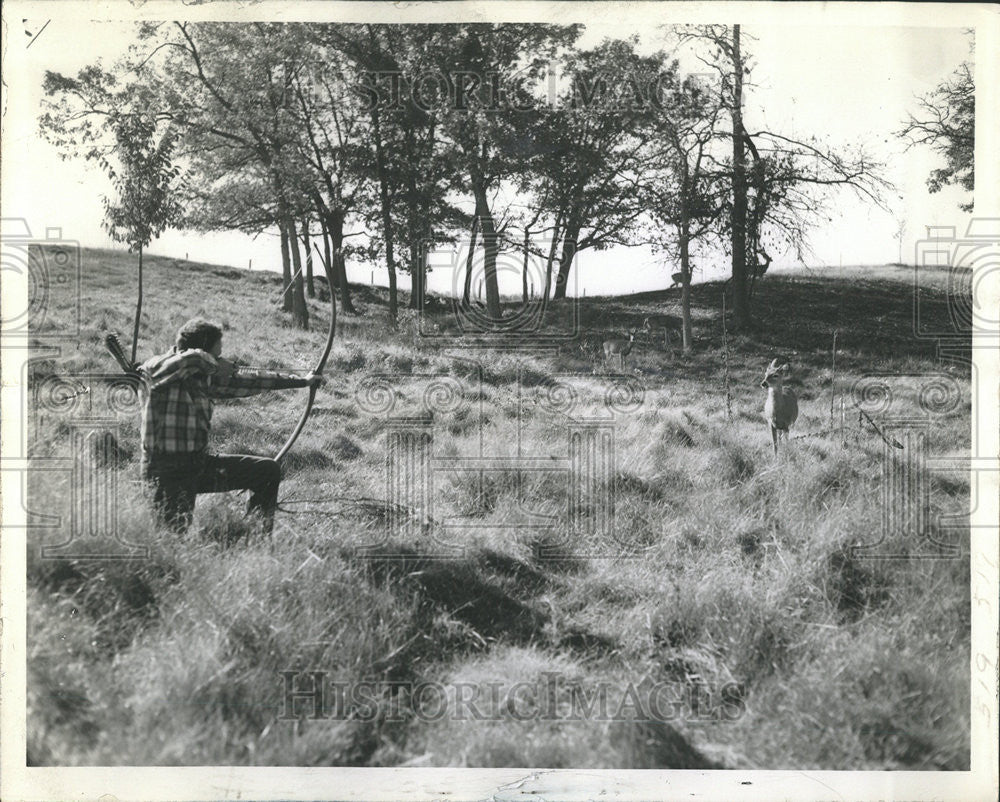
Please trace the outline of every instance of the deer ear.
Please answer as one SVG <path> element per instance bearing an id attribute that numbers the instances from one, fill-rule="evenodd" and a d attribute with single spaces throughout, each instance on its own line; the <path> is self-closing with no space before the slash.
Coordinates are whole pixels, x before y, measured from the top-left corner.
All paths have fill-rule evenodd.
<path id="1" fill-rule="evenodd" d="M 788 363 L 785 363 L 781 366 L 780 371 L 783 375 L 787 375 L 790 371 L 790 367 Z"/>

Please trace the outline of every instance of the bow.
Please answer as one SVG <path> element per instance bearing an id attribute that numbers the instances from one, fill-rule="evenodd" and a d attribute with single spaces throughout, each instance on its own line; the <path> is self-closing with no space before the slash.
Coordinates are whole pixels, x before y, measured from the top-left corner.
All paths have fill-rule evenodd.
<path id="1" fill-rule="evenodd" d="M 336 300 L 334 290 L 334 284 L 331 266 L 325 260 L 321 258 L 327 278 L 331 305 L 331 314 L 327 340 L 325 347 L 319 360 L 312 372 L 317 375 L 321 375 L 330 354 L 334 340 L 336 319 Z M 296 426 L 287 440 L 274 457 L 279 463 L 292 446 L 304 427 L 313 406 L 318 387 L 313 385 L 309 391 L 307 404 Z"/>

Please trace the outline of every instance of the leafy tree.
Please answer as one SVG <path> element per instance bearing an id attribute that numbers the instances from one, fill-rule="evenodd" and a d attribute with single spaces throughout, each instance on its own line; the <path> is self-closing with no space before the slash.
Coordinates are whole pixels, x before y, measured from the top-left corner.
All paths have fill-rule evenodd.
<path id="1" fill-rule="evenodd" d="M 438 49 L 441 28 L 454 26 L 406 25 L 327 25 L 318 30 L 333 59 L 346 66 L 356 91 L 346 101 L 357 105 L 360 97 L 361 117 L 367 117 L 364 140 L 357 153 L 356 167 L 367 180 L 357 195 L 358 213 L 368 226 L 369 247 L 355 250 L 369 260 L 384 255 L 390 285 L 390 317 L 396 318 L 396 269 L 411 274 L 410 308 L 421 307 L 426 281 L 426 245 L 449 241 L 449 231 L 463 216 L 448 202 L 448 193 L 458 187 L 459 166 L 448 154 L 441 136 L 441 113 L 448 95 L 441 82 L 425 78 L 442 78 Z M 409 250 L 408 259 L 402 258 L 402 245 Z"/>
<path id="2" fill-rule="evenodd" d="M 180 172 L 180 167 L 172 163 L 172 154 L 177 138 L 177 131 L 170 126 L 158 137 L 155 122 L 140 112 L 113 115 L 108 120 L 114 131 L 116 142 L 114 153 L 119 163 L 117 169 L 107 157 L 101 155 L 100 162 L 117 191 L 117 202 L 104 197 L 105 218 L 103 227 L 114 241 L 125 243 L 138 255 L 138 287 L 131 356 L 135 363 L 143 298 L 143 250 L 180 216 L 181 208 L 172 193 L 172 185 Z"/>
<path id="3" fill-rule="evenodd" d="M 577 254 L 586 249 L 602 250 L 615 245 L 633 245 L 645 208 L 637 191 L 644 168 L 642 162 L 648 124 L 657 105 L 656 84 L 664 69 L 660 58 L 638 56 L 634 40 L 608 40 L 593 50 L 569 53 L 563 70 L 568 82 L 556 108 L 541 109 L 532 136 L 541 145 L 531 167 L 538 176 L 533 185 L 539 202 L 547 205 L 559 257 L 553 298 L 560 299 L 566 296 L 569 274 Z"/>
<path id="4" fill-rule="evenodd" d="M 138 42 L 111 73 L 97 65 L 87 66 L 74 79 L 48 72 L 44 83 L 50 109 L 42 118 L 42 131 L 67 154 L 95 158 L 114 149 L 99 138 L 104 121 L 129 109 L 143 109 L 156 124 L 170 123 L 177 137 L 176 158 L 183 161 L 190 179 L 182 195 L 186 210 L 183 225 L 201 230 L 238 229 L 252 234 L 286 223 L 289 217 L 304 212 L 291 185 L 304 174 L 292 151 L 293 131 L 287 111 L 292 72 L 297 66 L 295 43 L 277 36 L 273 26 L 175 23 L 144 23 L 138 26 Z M 308 327 L 308 316 L 300 274 L 288 296 L 298 326 Z"/>
<path id="5" fill-rule="evenodd" d="M 349 76 L 325 66 L 342 60 L 335 46 L 340 37 L 331 33 L 358 26 L 324 25 L 297 25 L 294 30 L 299 38 L 295 57 L 310 64 L 310 70 L 297 70 L 292 86 L 294 101 L 293 107 L 296 155 L 306 171 L 296 185 L 299 195 L 311 204 L 320 220 L 324 238 L 324 253 L 328 242 L 332 260 L 331 267 L 337 280 L 343 311 L 356 315 L 347 279 L 344 256 L 347 251 L 358 252 L 345 244 L 347 225 L 352 216 L 365 213 L 359 207 L 366 198 L 367 186 L 370 182 L 367 116 L 357 95 L 348 89 Z"/>
<path id="6" fill-rule="evenodd" d="M 947 185 L 956 184 L 972 194 L 974 187 L 975 105 L 975 90 L 972 65 L 966 60 L 931 92 L 918 98 L 918 113 L 909 115 L 899 135 L 907 140 L 907 149 L 915 145 L 927 145 L 945 159 L 945 166 L 932 171 L 927 181 L 928 190 L 934 194 Z M 970 213 L 973 209 L 972 199 L 959 204 L 960 209 Z"/>
<path id="7" fill-rule="evenodd" d="M 97 162 L 109 177 L 117 197 L 113 200 L 105 197 L 103 226 L 113 241 L 126 243 L 138 258 L 138 287 L 132 346 L 132 360 L 136 357 L 143 299 L 143 250 L 169 226 L 178 222 L 183 211 L 177 192 L 184 187 L 178 180 L 181 170 L 173 161 L 179 133 L 164 117 L 138 109 L 147 107 L 136 83 L 120 81 L 114 73 L 105 71 L 97 64 L 81 69 L 75 78 L 47 71 L 43 83 L 45 111 L 40 120 L 41 133 L 60 149 L 63 158 L 74 156 Z"/>
<path id="8" fill-rule="evenodd" d="M 534 151 L 534 143 L 524 134 L 537 107 L 531 84 L 561 48 L 570 45 L 579 35 L 581 27 L 531 24 L 473 24 L 456 26 L 435 26 L 437 64 L 447 83 L 446 103 L 439 107 L 442 131 L 450 157 L 460 164 L 475 201 L 475 212 L 484 247 L 484 279 L 488 317 L 499 320 L 501 315 L 496 266 L 500 237 L 492 199 L 505 181 L 514 180 L 524 169 Z M 501 99 L 496 97 L 496 86 L 501 88 Z"/>
<path id="9" fill-rule="evenodd" d="M 187 224 L 208 229 L 224 218 L 243 220 L 248 232 L 250 221 L 257 220 L 263 230 L 273 226 L 283 230 L 295 271 L 287 277 L 286 294 L 296 325 L 308 329 L 308 316 L 295 221 L 308 212 L 299 189 L 309 172 L 297 157 L 292 85 L 304 58 L 292 28 L 258 23 L 243 25 L 177 22 L 144 27 L 141 39 L 151 54 L 146 56 L 143 82 L 151 102 L 182 131 L 184 150 L 205 204 L 194 211 L 214 210 L 214 216 L 198 217 L 194 212 L 188 216 Z M 244 203 L 263 194 L 268 200 L 255 208 Z M 247 180 L 255 186 L 248 191 L 240 188 Z"/>

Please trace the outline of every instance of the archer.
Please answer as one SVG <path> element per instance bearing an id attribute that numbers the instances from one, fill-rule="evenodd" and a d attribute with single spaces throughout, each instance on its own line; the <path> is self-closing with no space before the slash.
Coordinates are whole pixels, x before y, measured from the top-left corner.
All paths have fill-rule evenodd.
<path id="1" fill-rule="evenodd" d="M 197 317 L 185 323 L 178 332 L 175 346 L 167 353 L 152 357 L 138 368 L 145 388 L 141 428 L 142 453 L 141 476 L 153 491 L 153 501 L 159 519 L 176 531 L 184 531 L 190 524 L 197 494 L 247 489 L 251 491 L 247 512 L 260 514 L 267 532 L 271 532 L 281 476 L 281 467 L 277 459 L 246 455 L 219 455 L 211 453 L 208 448 L 213 399 L 247 397 L 264 391 L 319 386 L 325 381 L 321 375 L 311 372 L 305 378 L 271 371 L 241 372 L 238 366 L 222 357 L 222 328 Z"/>

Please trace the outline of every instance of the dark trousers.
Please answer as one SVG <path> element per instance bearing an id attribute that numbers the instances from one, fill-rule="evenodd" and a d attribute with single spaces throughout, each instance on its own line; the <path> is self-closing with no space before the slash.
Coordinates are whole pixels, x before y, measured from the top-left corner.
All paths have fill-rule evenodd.
<path id="1" fill-rule="evenodd" d="M 267 532 L 271 532 L 281 476 L 279 462 L 269 458 L 243 455 L 178 455 L 145 455 L 142 464 L 142 477 L 152 488 L 154 505 L 160 520 L 176 531 L 183 531 L 190 525 L 197 495 L 247 489 L 251 491 L 247 512 L 261 514 Z"/>

